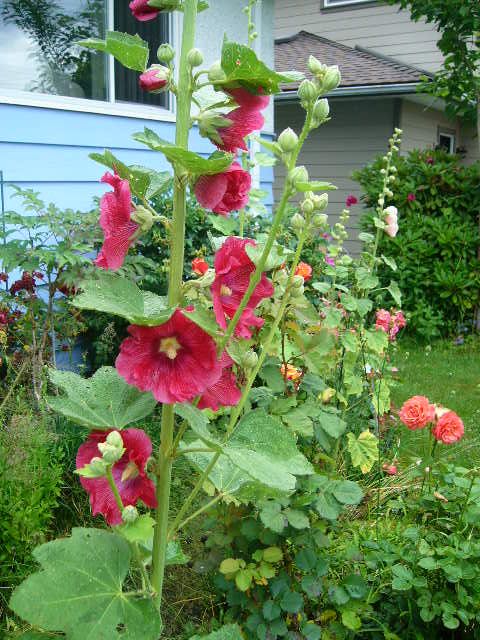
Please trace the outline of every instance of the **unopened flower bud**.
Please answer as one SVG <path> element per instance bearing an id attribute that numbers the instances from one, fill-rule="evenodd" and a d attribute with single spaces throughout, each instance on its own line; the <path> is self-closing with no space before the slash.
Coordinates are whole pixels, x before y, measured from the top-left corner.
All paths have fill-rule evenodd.
<path id="1" fill-rule="evenodd" d="M 305 166 L 298 166 L 291 170 L 288 175 L 288 178 L 293 185 L 300 183 L 308 182 L 309 178 L 308 172 Z"/>
<path id="2" fill-rule="evenodd" d="M 122 518 L 123 522 L 129 524 L 134 522 L 138 519 L 139 515 L 137 510 L 135 506 L 131 505 L 128 505 L 123 509 L 122 514 Z"/>
<path id="3" fill-rule="evenodd" d="M 82 468 L 76 470 L 77 474 L 83 477 L 90 478 L 96 478 L 105 477 L 108 465 L 102 458 L 98 457 L 93 457 L 91 461 Z"/>
<path id="4" fill-rule="evenodd" d="M 113 464 L 122 458 L 125 451 L 122 438 L 118 431 L 112 431 L 107 437 L 105 442 L 98 443 L 97 447 L 102 454 L 103 460 L 109 464 Z"/>
<path id="5" fill-rule="evenodd" d="M 340 69 L 336 65 L 327 67 L 323 80 L 322 89 L 324 93 L 328 93 L 339 86 L 341 79 Z"/>
<path id="6" fill-rule="evenodd" d="M 137 205 L 135 209 L 131 216 L 132 220 L 134 220 L 139 226 L 142 232 L 146 233 L 150 230 L 153 225 L 153 216 L 151 212 L 145 207 L 141 205 Z"/>
<path id="7" fill-rule="evenodd" d="M 142 90 L 153 94 L 157 94 L 168 89 L 169 83 L 170 83 L 171 73 L 170 69 L 161 65 L 153 65 L 139 76 L 139 85 Z"/>
<path id="8" fill-rule="evenodd" d="M 241 364 L 243 368 L 248 369 L 253 369 L 257 365 L 258 361 L 258 356 L 256 352 L 252 350 L 248 350 L 241 358 Z"/>
<path id="9" fill-rule="evenodd" d="M 287 153 L 293 151 L 296 147 L 298 143 L 298 135 L 290 128 L 286 128 L 279 136 L 277 142 L 281 148 L 283 152 Z"/>
<path id="10" fill-rule="evenodd" d="M 124 445 L 122 437 L 119 431 L 114 430 L 109 433 L 106 438 L 106 442 L 110 445 L 117 448 L 122 449 Z"/>
<path id="11" fill-rule="evenodd" d="M 308 80 L 303 80 L 299 87 L 298 92 L 299 97 L 302 102 L 308 104 L 314 101 L 318 95 L 318 91 L 314 83 Z"/>
<path id="12" fill-rule="evenodd" d="M 304 284 L 304 280 L 303 276 L 299 275 L 295 275 L 292 280 L 292 288 L 297 289 L 303 288 Z"/>
<path id="13" fill-rule="evenodd" d="M 328 223 L 328 218 L 327 214 L 316 214 L 313 219 L 313 225 L 317 228 L 321 228 L 319 229 L 326 227 Z"/>
<path id="14" fill-rule="evenodd" d="M 310 215 L 314 212 L 315 208 L 315 205 L 313 199 L 308 198 L 308 199 L 303 200 L 300 206 L 301 206 L 302 212 L 306 214 L 306 215 Z"/>
<path id="15" fill-rule="evenodd" d="M 329 104 L 327 98 L 322 98 L 317 101 L 314 107 L 313 115 L 316 120 L 321 124 L 323 122 L 328 118 L 330 110 Z"/>
<path id="16" fill-rule="evenodd" d="M 291 221 L 291 225 L 294 230 L 298 231 L 302 230 L 305 226 L 305 219 L 298 213 L 296 213 L 292 216 Z"/>
<path id="17" fill-rule="evenodd" d="M 220 83 L 226 80 L 227 77 L 221 65 L 220 61 L 216 61 L 216 62 L 212 64 L 208 72 L 208 78 L 210 82 L 215 83 Z"/>
<path id="18" fill-rule="evenodd" d="M 319 61 L 318 59 L 311 55 L 310 54 L 308 61 L 308 68 L 312 74 L 316 76 L 319 75 L 323 75 L 326 69 L 326 66 Z"/>
<path id="19" fill-rule="evenodd" d="M 188 52 L 187 56 L 187 60 L 188 64 L 192 67 L 197 67 L 203 64 L 203 62 L 204 58 L 202 53 L 199 49 L 195 48 L 193 48 Z"/>
<path id="20" fill-rule="evenodd" d="M 157 57 L 160 62 L 170 63 L 174 59 L 175 55 L 174 50 L 169 43 L 164 43 L 159 46 L 157 52 Z"/>
<path id="21" fill-rule="evenodd" d="M 324 404 L 328 404 L 332 398 L 336 395 L 336 390 L 333 388 L 329 387 L 322 392 L 321 396 L 321 400 Z"/>
<path id="22" fill-rule="evenodd" d="M 329 200 L 328 195 L 327 193 L 321 193 L 323 194 L 316 195 L 313 197 L 314 207 L 315 205 L 315 210 L 321 212 L 325 210 L 327 208 Z"/>

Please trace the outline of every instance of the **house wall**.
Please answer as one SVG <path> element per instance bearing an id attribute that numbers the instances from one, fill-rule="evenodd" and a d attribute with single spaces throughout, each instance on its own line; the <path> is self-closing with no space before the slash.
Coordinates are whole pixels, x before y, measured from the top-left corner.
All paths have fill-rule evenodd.
<path id="1" fill-rule="evenodd" d="M 480 153 L 479 144 L 478 133 L 475 129 L 467 127 L 460 128 L 460 146 L 465 148 L 466 152 L 465 160 L 465 164 L 470 164 L 477 161 L 480 161 Z"/>
<path id="2" fill-rule="evenodd" d="M 285 37 L 296 33 L 302 29 L 352 47 L 359 45 L 398 59 L 412 65 L 431 71 L 437 70 L 442 63 L 442 56 L 436 45 L 438 34 L 434 28 L 424 22 L 412 22 L 408 11 L 379 2 L 334 8 L 322 9 L 323 2 L 319 0 L 275 0 L 275 37 Z"/>
<path id="3" fill-rule="evenodd" d="M 418 149 L 435 148 L 438 141 L 438 129 L 441 128 L 454 131 L 456 135 L 457 146 L 460 146 L 460 130 L 458 124 L 448 119 L 442 111 L 408 99 L 403 99 L 400 118 L 400 126 L 403 131 L 401 150 L 406 153 L 414 149 Z"/>
<path id="4" fill-rule="evenodd" d="M 332 223 L 336 221 L 345 204 L 346 197 L 350 194 L 360 196 L 359 185 L 351 179 L 352 172 L 363 167 L 377 155 L 386 151 L 388 140 L 396 124 L 397 110 L 396 101 L 391 98 L 358 100 L 340 99 L 330 101 L 330 110 L 331 120 L 312 133 L 307 140 L 298 162 L 306 166 L 312 179 L 330 181 L 338 187 L 337 191 L 329 192 L 329 205 L 326 212 L 330 215 Z M 289 125 L 299 133 L 303 122 L 303 111 L 297 103 L 283 103 L 278 101 L 276 113 L 276 128 L 277 134 Z M 361 205 L 350 209 L 352 214 L 348 227 L 351 238 L 346 244 L 347 250 L 356 251 L 359 245 L 355 238 L 358 232 L 358 217 L 361 212 Z M 279 165 L 275 169 L 275 193 L 277 201 L 285 176 L 285 167 Z"/>

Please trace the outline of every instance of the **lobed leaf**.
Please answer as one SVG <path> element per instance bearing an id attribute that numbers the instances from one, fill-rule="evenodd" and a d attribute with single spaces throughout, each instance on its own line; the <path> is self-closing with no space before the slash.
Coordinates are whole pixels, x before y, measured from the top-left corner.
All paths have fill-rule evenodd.
<path id="1" fill-rule="evenodd" d="M 142 72 L 147 68 L 149 53 L 148 43 L 141 38 L 137 34 L 133 35 L 114 31 L 107 31 L 105 40 L 94 38 L 87 39 L 77 42 L 79 46 L 104 52 L 111 55 L 126 68 Z"/>

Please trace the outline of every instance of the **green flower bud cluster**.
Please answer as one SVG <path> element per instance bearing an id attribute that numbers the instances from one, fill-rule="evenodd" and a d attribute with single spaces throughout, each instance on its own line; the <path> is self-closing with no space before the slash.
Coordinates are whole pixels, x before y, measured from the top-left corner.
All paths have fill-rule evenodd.
<path id="1" fill-rule="evenodd" d="M 291 128 L 287 128 L 278 136 L 277 142 L 283 153 L 289 153 L 295 150 L 298 144 L 298 136 Z"/>
<path id="2" fill-rule="evenodd" d="M 377 211 L 379 215 L 378 221 L 381 221 L 382 213 L 388 198 L 393 198 L 394 194 L 390 187 L 396 180 L 397 169 L 393 163 L 394 156 L 394 152 L 398 152 L 403 131 L 399 127 L 395 128 L 393 133 L 389 140 L 389 150 L 383 158 L 384 167 L 379 171 L 383 177 L 383 187 L 378 197 L 377 204 L 378 204 Z"/>
<path id="3" fill-rule="evenodd" d="M 197 67 L 203 64 L 204 58 L 202 53 L 198 48 L 193 48 L 188 52 L 187 57 L 187 62 L 191 68 Z"/>
<path id="4" fill-rule="evenodd" d="M 225 81 L 227 77 L 221 65 L 221 61 L 215 61 L 211 66 L 208 71 L 208 79 L 211 83 L 215 84 L 219 84 Z"/>
<path id="5" fill-rule="evenodd" d="M 131 505 L 129 505 L 124 508 L 122 512 L 122 519 L 125 524 L 130 524 L 134 522 L 138 519 L 139 515 L 139 514 L 135 506 Z"/>
<path id="6" fill-rule="evenodd" d="M 199 132 L 202 137 L 208 138 L 217 143 L 222 145 L 222 140 L 218 132 L 219 129 L 227 127 L 231 125 L 232 121 L 228 119 L 228 115 L 223 115 L 222 113 L 211 111 L 202 111 L 195 117 L 199 127 Z"/>
<path id="7" fill-rule="evenodd" d="M 152 228 L 153 224 L 153 215 L 151 211 L 145 207 L 141 205 L 136 205 L 134 210 L 131 216 L 132 220 L 138 224 L 141 232 L 146 233 Z"/>
<path id="8" fill-rule="evenodd" d="M 246 351 L 243 355 L 241 359 L 241 366 L 245 369 L 253 369 L 257 365 L 258 361 L 258 356 L 256 352 L 251 349 Z"/>
<path id="9" fill-rule="evenodd" d="M 123 439 L 118 431 L 112 431 L 107 436 L 106 441 L 97 445 L 99 450 L 102 454 L 103 460 L 109 464 L 113 464 L 121 459 L 125 451 L 123 444 Z"/>
<path id="10" fill-rule="evenodd" d="M 308 63 L 308 67 L 314 78 L 314 82 L 318 91 L 318 95 L 324 95 L 334 90 L 339 86 L 341 79 L 341 75 L 338 66 L 328 66 L 321 63 L 314 56 L 310 56 Z"/>
<path id="11" fill-rule="evenodd" d="M 164 43 L 159 46 L 157 50 L 157 59 L 162 62 L 169 64 L 173 61 L 175 56 L 175 52 L 169 43 Z"/>
<path id="12" fill-rule="evenodd" d="M 309 175 L 307 170 L 305 166 L 297 166 L 290 171 L 287 177 L 288 180 L 294 188 L 298 183 L 306 183 L 309 179 Z"/>

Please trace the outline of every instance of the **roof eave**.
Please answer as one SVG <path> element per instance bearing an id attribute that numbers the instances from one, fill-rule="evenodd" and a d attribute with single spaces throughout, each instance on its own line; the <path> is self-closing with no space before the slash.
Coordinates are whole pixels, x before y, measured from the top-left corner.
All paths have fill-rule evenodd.
<path id="1" fill-rule="evenodd" d="M 390 95 L 409 94 L 416 93 L 419 82 L 411 82 L 407 83 L 397 83 L 373 85 L 360 85 L 349 87 L 338 87 L 326 96 L 332 98 L 341 97 L 370 96 L 383 95 Z M 298 99 L 298 93 L 296 89 L 291 91 L 285 91 L 275 96 L 275 100 L 280 101 L 290 101 Z"/>

